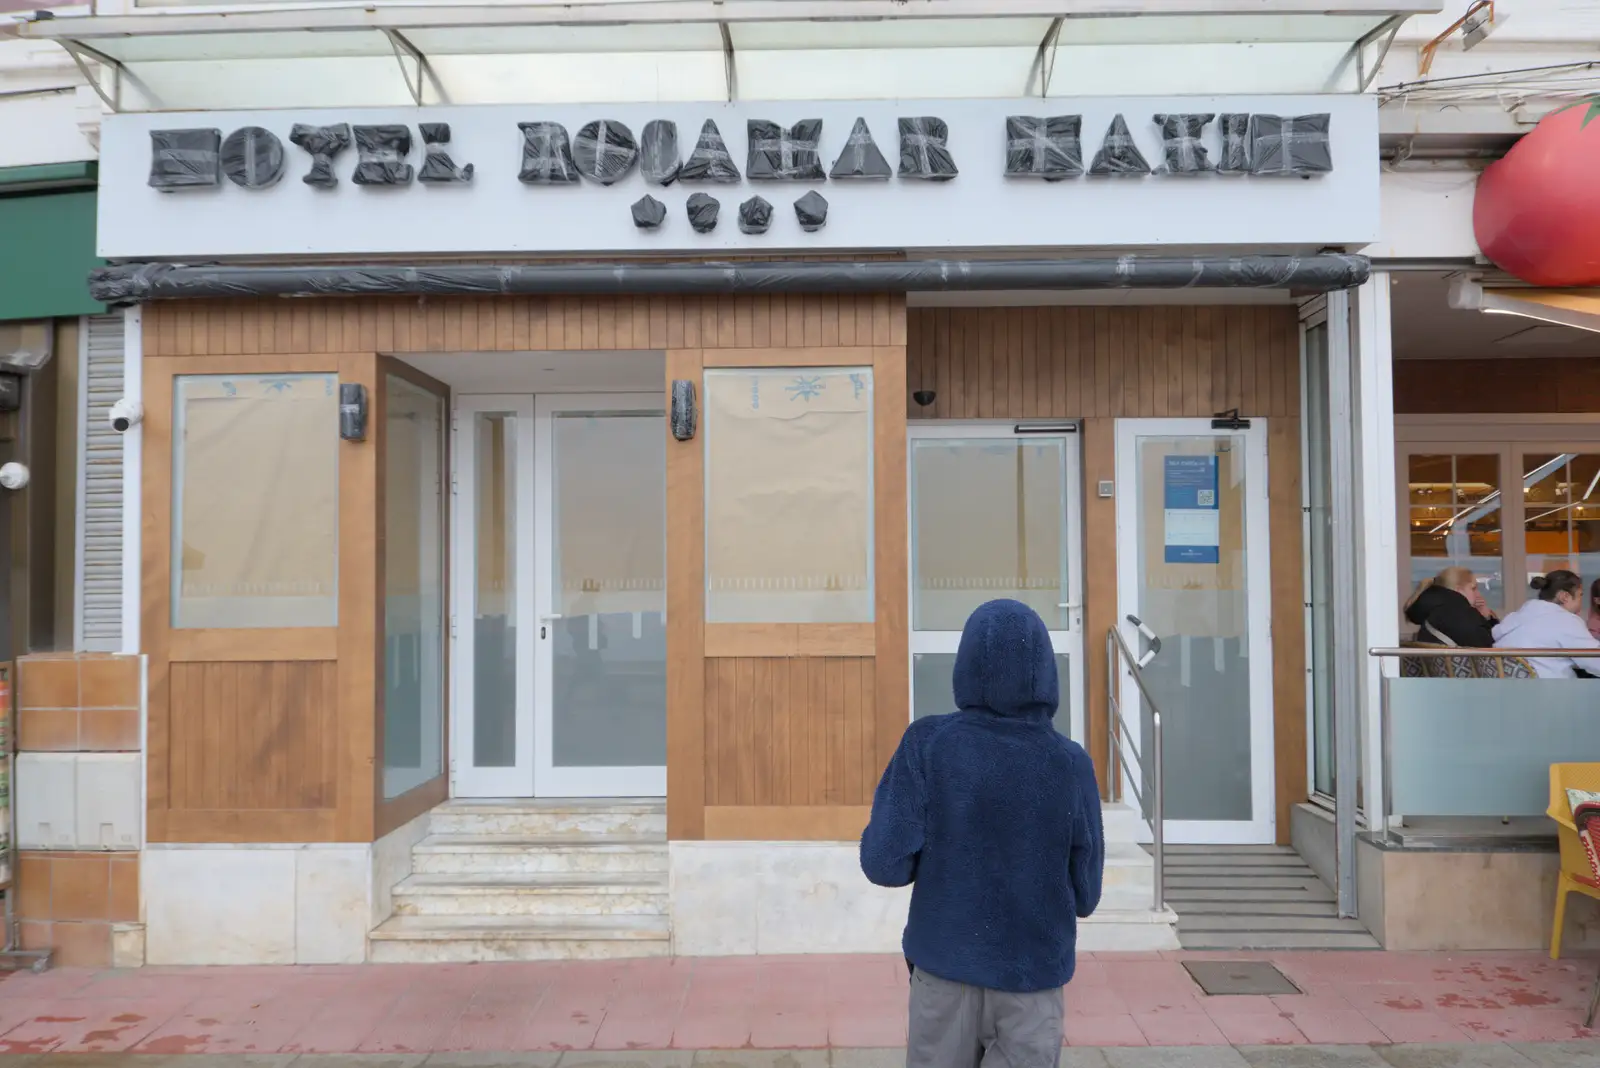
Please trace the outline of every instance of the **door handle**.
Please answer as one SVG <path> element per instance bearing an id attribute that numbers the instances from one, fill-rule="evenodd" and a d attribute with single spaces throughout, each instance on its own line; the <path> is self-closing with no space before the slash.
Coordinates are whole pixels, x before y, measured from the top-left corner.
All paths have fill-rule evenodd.
<path id="1" fill-rule="evenodd" d="M 540 619 L 545 622 L 552 622 L 560 620 L 564 617 L 560 614 L 548 614 L 540 616 Z"/>
<path id="2" fill-rule="evenodd" d="M 1063 610 L 1071 610 L 1080 609 L 1082 606 L 1080 602 L 1063 602 L 1057 604 L 1057 608 Z"/>

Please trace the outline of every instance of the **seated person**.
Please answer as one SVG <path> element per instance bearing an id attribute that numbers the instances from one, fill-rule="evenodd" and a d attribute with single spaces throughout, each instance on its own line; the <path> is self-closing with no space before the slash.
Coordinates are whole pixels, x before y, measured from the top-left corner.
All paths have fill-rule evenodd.
<path id="1" fill-rule="evenodd" d="M 1583 588 L 1580 577 L 1568 570 L 1557 570 L 1531 580 L 1530 588 L 1538 593 L 1537 599 L 1528 601 L 1493 628 L 1495 647 L 1527 649 L 1600 649 L 1600 639 L 1593 636 L 1579 614 L 1583 607 Z M 1528 657 L 1528 661 L 1538 678 L 1574 678 L 1590 672 L 1600 672 L 1600 658 L 1576 659 L 1564 656 Z"/>
<path id="2" fill-rule="evenodd" d="M 1415 641 L 1470 648 L 1491 648 L 1494 644 L 1493 626 L 1499 622 L 1490 610 L 1470 568 L 1453 566 L 1443 569 L 1437 576 L 1419 585 L 1405 605 L 1405 617 L 1419 627 Z"/>

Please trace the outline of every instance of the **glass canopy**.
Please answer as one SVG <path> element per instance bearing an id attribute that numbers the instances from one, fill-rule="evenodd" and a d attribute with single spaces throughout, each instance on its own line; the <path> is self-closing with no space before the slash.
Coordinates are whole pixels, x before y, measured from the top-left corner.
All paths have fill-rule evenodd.
<path id="1" fill-rule="evenodd" d="M 197 11 L 180 0 L 138 4 L 139 14 L 48 19 L 23 26 L 23 36 L 57 41 L 98 76 L 97 86 L 113 108 L 124 111 L 499 103 L 992 97 L 1360 92 L 1366 89 L 1396 28 L 1410 14 L 1439 10 L 1439 0 L 1389 0 L 1333 6 L 1326 0 L 1278 0 L 1271 15 L 1249 0 L 1093 0 L 1075 5 L 1073 16 L 1050 16 L 1041 0 L 926 0 L 912 8 L 889 0 L 609 0 L 438 7 L 400 5 L 298 7 L 269 3 Z"/>

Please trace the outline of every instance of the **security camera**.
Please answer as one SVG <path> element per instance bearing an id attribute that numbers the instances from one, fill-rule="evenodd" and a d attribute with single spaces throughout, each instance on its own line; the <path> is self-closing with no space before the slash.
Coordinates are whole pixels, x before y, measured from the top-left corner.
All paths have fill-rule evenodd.
<path id="1" fill-rule="evenodd" d="M 125 433 L 132 427 L 142 421 L 142 407 L 138 402 L 123 398 L 114 403 L 109 412 L 109 422 L 112 429 L 118 433 Z"/>

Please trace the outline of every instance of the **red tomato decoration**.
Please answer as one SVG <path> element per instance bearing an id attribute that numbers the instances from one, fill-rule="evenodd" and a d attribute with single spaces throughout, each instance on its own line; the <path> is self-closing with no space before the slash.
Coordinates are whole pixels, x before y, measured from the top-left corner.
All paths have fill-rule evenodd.
<path id="1" fill-rule="evenodd" d="M 1548 114 L 1501 159 L 1488 166 L 1477 183 L 1473 209 L 1474 235 L 1483 254 L 1501 269 L 1530 284 L 1551 287 L 1600 286 L 1600 120 L 1600 96 Z"/>

